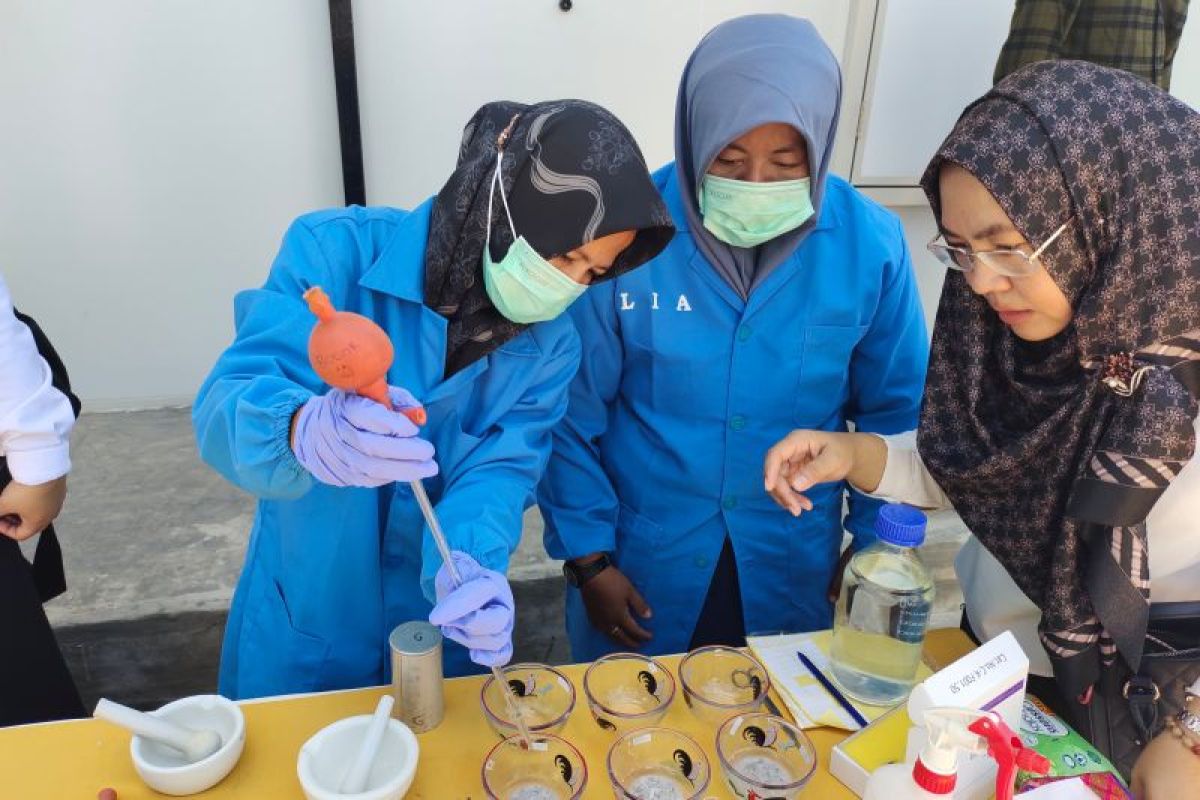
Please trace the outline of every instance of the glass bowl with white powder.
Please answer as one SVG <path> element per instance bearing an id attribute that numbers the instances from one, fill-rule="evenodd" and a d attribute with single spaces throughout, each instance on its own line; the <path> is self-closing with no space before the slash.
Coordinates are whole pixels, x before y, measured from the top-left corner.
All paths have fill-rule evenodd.
<path id="1" fill-rule="evenodd" d="M 816 770 L 817 757 L 813 744 L 804 731 L 780 717 L 764 713 L 736 715 L 727 720 L 718 731 L 716 745 L 718 760 L 731 790 L 737 798 L 765 797 L 793 800 L 799 796 Z"/>
<path id="2" fill-rule="evenodd" d="M 700 746 L 690 737 L 677 731 L 660 727 L 651 727 L 632 731 L 619 738 L 610 750 L 607 761 L 609 777 L 617 800 L 698 800 L 704 796 L 710 781 L 711 771 L 708 760 Z"/>
<path id="3" fill-rule="evenodd" d="M 489 800 L 580 800 L 587 785 L 588 771 L 584 758 L 574 746 L 559 737 L 550 735 L 534 735 L 528 747 L 520 735 L 502 740 L 485 758 L 482 771 L 483 786 Z"/>

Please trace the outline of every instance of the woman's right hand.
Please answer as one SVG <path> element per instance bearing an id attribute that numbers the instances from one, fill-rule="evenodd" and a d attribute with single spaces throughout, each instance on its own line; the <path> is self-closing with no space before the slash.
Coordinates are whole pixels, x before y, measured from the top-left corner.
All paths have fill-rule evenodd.
<path id="1" fill-rule="evenodd" d="M 444 636 L 468 648 L 471 660 L 482 666 L 503 666 L 511 660 L 513 653 L 513 632 L 515 621 L 515 604 L 510 584 L 503 574 L 483 567 L 469 554 L 453 550 L 452 556 L 460 584 L 456 584 L 445 564 L 440 567 L 435 579 L 435 589 L 438 602 L 429 615 L 429 622 L 439 627 Z"/>
<path id="2" fill-rule="evenodd" d="M 765 488 L 776 502 L 795 516 L 813 509 L 813 504 L 804 493 L 814 485 L 848 479 L 862 491 L 872 492 L 878 485 L 886 459 L 886 446 L 879 437 L 867 434 L 805 430 L 795 430 L 768 451 L 764 466 Z"/>
<path id="3" fill-rule="evenodd" d="M 438 471 L 432 444 L 418 436 L 419 429 L 399 410 L 393 411 L 370 399 L 333 388 L 327 394 L 311 397 L 295 415 L 291 439 L 292 449 L 298 461 L 319 481 L 334 486 L 377 487 L 394 482 L 409 482 L 436 475 Z M 399 409 L 417 406 L 416 400 L 406 391 L 391 386 L 389 390 L 393 407 Z"/>
<path id="4" fill-rule="evenodd" d="M 580 589 L 581 595 L 590 623 L 598 630 L 628 650 L 636 650 L 652 638 L 652 633 L 638 624 L 637 619 L 649 619 L 653 613 L 645 601 L 627 577 L 614 566 L 610 565 L 584 583 Z"/>

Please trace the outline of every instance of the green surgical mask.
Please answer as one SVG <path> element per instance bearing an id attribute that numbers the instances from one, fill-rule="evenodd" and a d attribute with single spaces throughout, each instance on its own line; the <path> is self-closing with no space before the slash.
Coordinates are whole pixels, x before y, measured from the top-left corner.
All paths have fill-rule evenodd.
<path id="1" fill-rule="evenodd" d="M 485 290 L 498 311 L 509 320 L 521 324 L 528 324 L 554 319 L 583 294 L 587 287 L 572 280 L 537 253 L 524 237 L 516 234 L 502 184 L 500 193 L 514 239 L 505 256 L 497 263 L 492 260 L 489 246 L 493 199 L 497 184 L 501 183 L 501 154 L 498 158 L 489 193 L 487 233 L 482 256 Z"/>
<path id="2" fill-rule="evenodd" d="M 720 240 L 734 246 L 748 248 L 759 245 L 797 228 L 813 216 L 814 210 L 811 199 L 809 178 L 771 182 L 752 182 L 728 179 L 706 174 L 701 183 L 699 201 L 704 227 Z"/>

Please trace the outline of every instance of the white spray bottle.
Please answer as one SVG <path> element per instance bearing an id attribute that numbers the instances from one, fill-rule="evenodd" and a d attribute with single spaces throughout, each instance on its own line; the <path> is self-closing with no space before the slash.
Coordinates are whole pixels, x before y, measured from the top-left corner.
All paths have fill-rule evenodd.
<path id="1" fill-rule="evenodd" d="M 863 800 L 946 800 L 952 796 L 956 787 L 959 753 L 987 754 L 998 764 L 995 792 L 995 800 L 1012 800 L 1017 768 L 1038 774 L 1046 774 L 1050 768 L 1049 761 L 1023 745 L 1021 741 L 996 713 L 962 708 L 940 707 L 927 710 L 924 714 L 925 728 L 928 734 L 928 742 L 913 764 L 891 764 L 877 769 L 869 778 Z"/>

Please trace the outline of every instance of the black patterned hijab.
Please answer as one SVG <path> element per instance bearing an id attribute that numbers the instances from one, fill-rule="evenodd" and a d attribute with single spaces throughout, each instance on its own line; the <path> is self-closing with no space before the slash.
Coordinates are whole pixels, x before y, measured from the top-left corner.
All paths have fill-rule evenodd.
<path id="1" fill-rule="evenodd" d="M 644 160 L 631 134 L 617 118 L 599 106 L 573 99 L 528 105 L 510 102 L 489 103 L 476 112 L 464 130 L 457 167 L 434 201 L 425 258 L 425 304 L 448 320 L 445 376 L 450 376 L 520 334 L 526 326 L 504 318 L 486 295 L 482 273 L 482 256 L 487 227 L 489 188 L 497 163 L 500 135 L 507 131 L 503 152 L 502 182 L 517 230 L 543 258 L 551 258 L 618 231 L 636 230 L 636 238 L 601 279 L 613 278 L 653 258 L 670 242 L 674 229 L 667 210 L 651 180 Z M 490 244 L 492 258 L 499 262 L 514 239 L 499 196 L 493 203 Z"/>
<path id="2" fill-rule="evenodd" d="M 1200 115 L 1168 94 L 1123 72 L 1077 61 L 1035 63 L 1014 73 L 965 111 L 921 180 L 935 214 L 939 215 L 939 170 L 945 162 L 960 165 L 984 184 L 1027 240 L 1037 246 L 1069 219 L 1067 231 L 1047 249 L 1042 261 L 1075 310 L 1071 326 L 1048 342 L 1019 341 L 957 272 L 948 273 L 938 310 L 919 434 L 920 455 L 967 524 L 1043 613 L 1042 638 L 1063 686 L 1077 697 L 1118 653 L 1136 670 L 1142 656 L 1151 594 L 1145 521 L 1149 511 L 1193 453 L 1200 381 Z"/>

